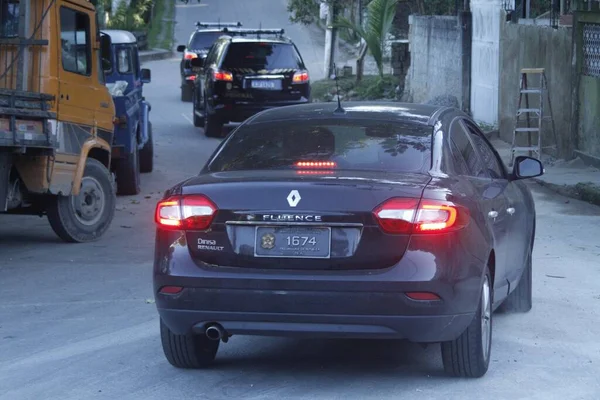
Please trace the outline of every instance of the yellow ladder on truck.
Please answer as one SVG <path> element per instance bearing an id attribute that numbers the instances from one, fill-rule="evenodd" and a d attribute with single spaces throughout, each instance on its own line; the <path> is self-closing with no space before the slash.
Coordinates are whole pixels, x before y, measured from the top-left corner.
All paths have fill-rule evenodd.
<path id="1" fill-rule="evenodd" d="M 541 158 L 543 148 L 557 148 L 557 141 L 551 103 L 547 80 L 544 68 L 522 68 L 519 89 L 519 96 L 511 147 L 511 153 L 510 166 L 512 166 L 517 152 L 528 152 L 528 156 L 532 156 L 532 152 L 537 153 L 537 157 Z M 548 117 L 551 121 L 555 145 L 542 147 L 542 121 Z M 539 87 L 531 88 L 528 86 L 527 75 L 539 75 Z M 539 96 L 539 106 L 536 108 L 530 107 L 529 98 L 530 94 Z M 524 132 L 528 134 L 528 146 L 523 146 L 517 145 L 521 136 Z M 544 115 L 544 99 L 547 99 L 549 107 L 549 115 Z M 526 127 L 519 126 L 520 116 L 526 116 Z M 537 126 L 531 126 L 532 118 L 532 114 L 537 115 Z M 537 143 L 533 144 L 532 133 L 537 133 Z M 523 108 L 523 98 L 526 102 Z"/>

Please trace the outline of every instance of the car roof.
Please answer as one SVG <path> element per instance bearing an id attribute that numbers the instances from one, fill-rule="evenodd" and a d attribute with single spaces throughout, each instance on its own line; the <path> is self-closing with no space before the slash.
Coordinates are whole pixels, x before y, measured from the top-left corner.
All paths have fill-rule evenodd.
<path id="1" fill-rule="evenodd" d="M 106 34 L 110 36 L 112 43 L 117 44 L 130 44 L 137 43 L 137 39 L 135 35 L 128 31 L 122 30 L 101 30 L 101 32 Z"/>
<path id="2" fill-rule="evenodd" d="M 401 122 L 412 123 L 427 126 L 433 126 L 443 113 L 450 111 L 459 111 L 446 106 L 388 101 L 353 101 L 351 102 L 342 102 L 342 106 L 345 112 L 341 114 L 334 113 L 338 106 L 337 102 L 322 102 L 273 108 L 258 114 L 249 120 L 247 124 L 257 124 L 279 120 L 320 119 L 335 117 L 350 119 L 363 119 L 380 120 L 384 122 Z"/>
<path id="3" fill-rule="evenodd" d="M 259 38 L 255 37 L 233 36 L 230 36 L 231 42 L 234 43 L 266 43 L 264 42 L 272 43 L 287 44 L 291 44 L 292 42 L 290 38 L 279 36 L 274 37 L 272 36 L 263 37 Z"/>

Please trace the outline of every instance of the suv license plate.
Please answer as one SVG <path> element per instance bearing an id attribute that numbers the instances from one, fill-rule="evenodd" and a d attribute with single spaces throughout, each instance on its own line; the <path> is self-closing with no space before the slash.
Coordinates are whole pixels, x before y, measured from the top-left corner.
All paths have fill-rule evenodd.
<path id="1" fill-rule="evenodd" d="M 331 242 L 331 228 L 295 227 L 257 227 L 255 239 L 255 257 L 303 258 L 330 258 Z"/>
<path id="2" fill-rule="evenodd" d="M 281 81 L 279 80 L 252 80 L 251 83 L 251 88 L 255 89 L 272 90 L 280 90 L 281 88 Z"/>

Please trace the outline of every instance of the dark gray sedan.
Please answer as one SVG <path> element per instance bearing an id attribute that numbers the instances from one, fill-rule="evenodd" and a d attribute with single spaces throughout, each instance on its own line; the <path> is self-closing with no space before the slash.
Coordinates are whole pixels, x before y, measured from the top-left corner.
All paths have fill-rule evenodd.
<path id="1" fill-rule="evenodd" d="M 162 343 L 167 360 L 178 368 L 204 368 L 214 360 L 221 341 L 227 342 L 232 335 L 249 335 L 342 338 L 403 339 L 423 343 L 441 343 L 444 369 L 453 376 L 483 377 L 489 365 L 492 336 L 492 312 L 499 307 L 526 313 L 532 306 L 532 251 L 535 233 L 535 210 L 532 196 L 522 179 L 541 175 L 544 169 L 538 159 L 517 157 L 514 170 L 508 171 L 487 139 L 467 115 L 453 108 L 399 103 L 350 103 L 337 111 L 335 103 L 316 103 L 265 110 L 244 122 L 221 143 L 199 174 L 170 188 L 157 206 L 155 218 L 157 224 L 154 273 L 155 298 L 161 322 Z"/>

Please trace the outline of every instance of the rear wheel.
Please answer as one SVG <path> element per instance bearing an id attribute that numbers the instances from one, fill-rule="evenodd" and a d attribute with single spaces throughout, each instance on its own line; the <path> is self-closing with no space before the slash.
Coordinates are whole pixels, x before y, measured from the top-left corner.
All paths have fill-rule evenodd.
<path id="1" fill-rule="evenodd" d="M 109 172 L 103 164 L 94 159 L 88 159 L 86 164 L 79 194 L 75 196 L 56 196 L 52 197 L 46 209 L 49 222 L 54 232 L 63 240 L 67 242 L 89 242 L 97 239 L 103 235 L 109 227 L 114 217 L 116 199 Z"/>
<path id="2" fill-rule="evenodd" d="M 186 83 L 182 85 L 181 90 L 181 101 L 186 102 L 190 102 L 192 99 L 192 91 L 190 85 L 189 85 Z"/>
<path id="3" fill-rule="evenodd" d="M 486 269 L 481 289 L 481 294 L 478 308 L 476 314 L 471 323 L 463 333 L 455 340 L 441 343 L 441 347 L 443 363 L 445 371 L 452 376 L 463 377 L 471 377 L 475 378 L 482 377 L 488 370 L 490 358 L 492 338 L 492 304 L 493 300 L 491 280 L 489 271 L 486 267 Z"/>
<path id="4" fill-rule="evenodd" d="M 133 152 L 118 162 L 116 174 L 117 186 L 117 193 L 120 195 L 135 195 L 139 194 L 141 190 L 140 187 L 140 153 L 136 143 L 134 143 L 135 148 Z"/>
<path id="5" fill-rule="evenodd" d="M 153 142 L 152 123 L 148 121 L 148 140 L 140 152 L 140 172 L 145 173 L 149 173 L 153 171 L 153 161 L 154 149 Z"/>
<path id="6" fill-rule="evenodd" d="M 205 136 L 210 137 L 220 137 L 222 132 L 223 124 L 218 118 L 219 117 L 209 115 L 206 102 L 204 104 L 204 128 Z"/>
<path id="7" fill-rule="evenodd" d="M 205 367 L 211 364 L 215 358 L 220 344 L 220 340 L 209 340 L 206 336 L 189 334 L 183 335 L 176 335 L 167 327 L 161 319 L 160 324 L 161 340 L 164 353 L 169 363 L 175 367 L 188 369 Z"/>

